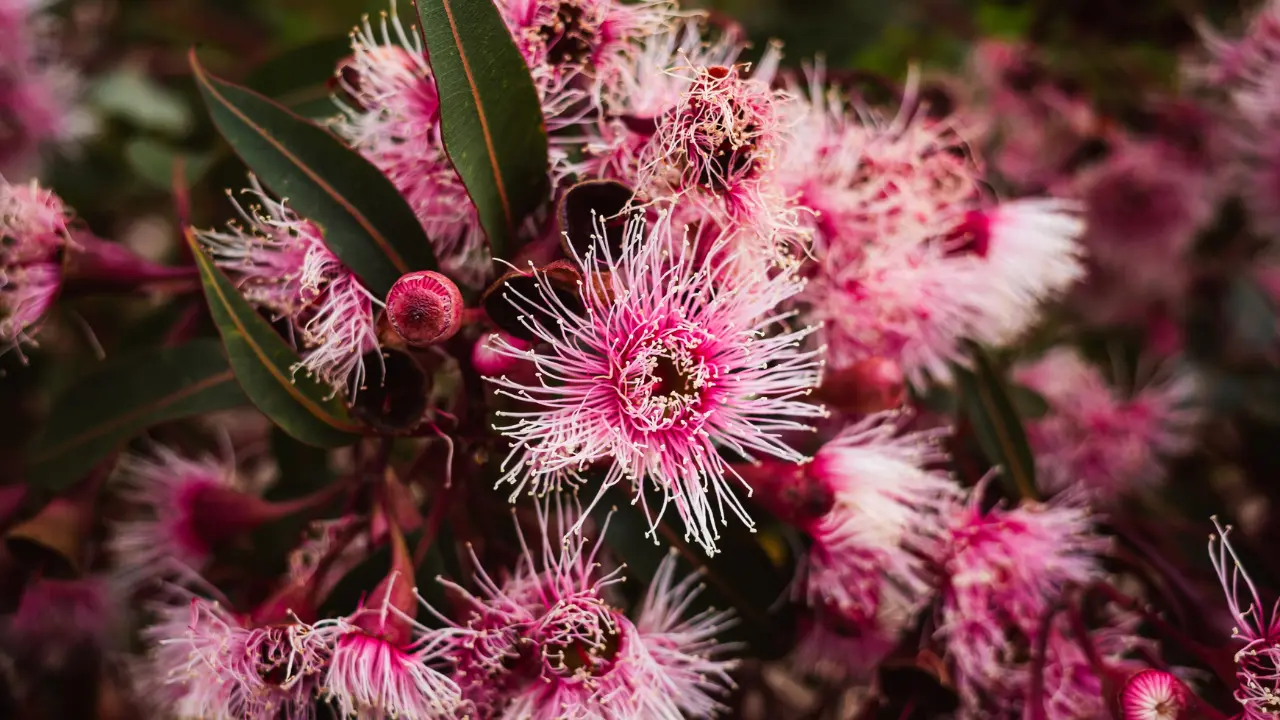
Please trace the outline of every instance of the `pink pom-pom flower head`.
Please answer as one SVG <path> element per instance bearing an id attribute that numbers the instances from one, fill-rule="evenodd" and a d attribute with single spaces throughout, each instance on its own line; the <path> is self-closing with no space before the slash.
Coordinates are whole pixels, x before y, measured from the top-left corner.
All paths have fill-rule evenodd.
<path id="1" fill-rule="evenodd" d="M 377 348 L 373 296 L 361 285 L 357 277 L 326 246 L 319 227 L 299 216 L 284 203 L 269 196 L 254 176 L 250 178 L 251 187 L 245 191 L 256 201 L 247 208 L 235 203 L 244 225 L 232 222 L 224 232 L 204 231 L 197 233 L 216 261 L 237 283 L 248 301 L 290 321 L 298 336 L 304 357 L 294 370 L 311 373 L 340 393 L 363 385 L 365 376 L 364 355 Z"/>
<path id="2" fill-rule="evenodd" d="M 1027 687 L 1029 667 L 1019 663 L 1019 648 L 1036 639 L 1044 615 L 1069 584 L 1084 585 L 1102 575 L 1097 556 L 1108 548 L 1108 541 L 1094 532 L 1088 511 L 1071 505 L 1025 503 L 1010 509 L 997 507 L 984 512 L 980 505 L 981 484 L 967 505 L 953 516 L 943 537 L 947 547 L 941 567 L 944 577 L 936 636 L 945 641 L 962 697 L 976 706 L 985 698 L 1020 698 Z"/>
<path id="3" fill-rule="evenodd" d="M 1159 484 L 1165 475 L 1162 459 L 1189 450 L 1201 412 L 1198 402 L 1200 384 L 1189 374 L 1176 371 L 1148 384 L 1129 397 L 1108 385 L 1099 372 L 1071 349 L 1058 348 L 1038 360 L 1015 369 L 1015 379 L 1043 396 L 1050 408 L 1045 416 L 1028 422 L 1028 437 L 1039 460 L 1038 480 L 1047 491 L 1056 492 L 1081 485 L 1096 502 L 1106 503 Z"/>
<path id="4" fill-rule="evenodd" d="M 0 273 L 0 349 L 7 350 L 33 344 L 32 336 L 62 287 L 63 277 L 62 256 L 70 237 L 67 227 L 69 212 L 59 197 L 34 183 L 14 185 L 0 179 Z"/>
<path id="5" fill-rule="evenodd" d="M 903 432 L 904 421 L 899 411 L 879 412 L 851 425 L 821 447 L 812 461 L 790 473 L 766 463 L 758 473 L 759 501 L 806 532 L 813 540 L 796 590 L 818 611 L 817 624 L 797 653 L 797 662 L 806 667 L 844 667 L 854 671 L 867 669 L 881 658 L 874 650 L 887 651 L 931 597 L 936 581 L 927 566 L 941 557 L 938 529 L 962 498 L 960 489 L 945 474 L 929 468 L 945 458 L 938 445 L 946 429 Z"/>
<path id="6" fill-rule="evenodd" d="M 1243 566 L 1228 537 L 1233 527 L 1221 525 L 1215 516 L 1213 520 L 1217 533 L 1209 539 L 1209 556 L 1222 586 L 1234 624 L 1231 635 L 1239 647 L 1234 656 L 1237 685 L 1233 696 L 1242 707 L 1244 720 L 1267 720 L 1274 717 L 1280 702 L 1280 653 L 1277 649 L 1280 638 L 1280 601 L 1268 611 L 1254 582 Z"/>
<path id="7" fill-rule="evenodd" d="M 716 253 L 698 262 L 688 240 L 674 233 L 665 216 L 649 227 L 636 218 L 628 224 L 621 252 L 608 248 L 603 227 L 580 261 L 584 268 L 601 270 L 589 282 L 604 284 L 608 293 L 579 287 L 580 308 L 567 307 L 544 274 L 539 276 L 538 292 L 525 296 L 508 292 L 507 298 L 523 315 L 538 344 L 531 350 L 497 344 L 499 351 L 535 363 L 539 382 L 526 384 L 502 377 L 488 379 L 525 407 L 500 414 L 515 421 L 497 428 L 513 442 L 503 481 L 536 493 L 574 480 L 593 463 L 611 461 L 598 493 L 625 479 L 638 489 L 651 482 L 665 498 L 656 518 L 645 503 L 652 523 L 656 523 L 670 502 L 684 522 L 687 534 L 712 554 L 725 506 L 746 523 L 751 522 L 732 488 L 733 474 L 719 452 L 722 447 L 748 458 L 757 453 L 799 462 L 804 457 L 780 440 L 783 432 L 806 429 L 805 419 L 823 416 L 823 408 L 803 401 L 819 377 L 819 353 L 798 347 L 812 329 L 788 330 L 774 309 L 803 285 L 783 272 L 748 286 L 716 284 L 720 264 L 733 261 L 732 253 Z"/>
<path id="8" fill-rule="evenodd" d="M 175 590 L 176 602 L 155 607 L 156 620 L 141 633 L 151 650 L 140 683 L 154 704 L 176 717 L 309 720 L 314 717 L 314 699 L 327 658 L 327 648 L 310 626 L 294 618 L 268 625 L 258 625 L 229 611 L 222 603 Z"/>
<path id="9" fill-rule="evenodd" d="M 734 663 L 722 657 L 729 647 L 714 636 L 731 625 L 731 613 L 709 610 L 689 616 L 686 610 L 700 592 L 697 574 L 677 581 L 673 555 L 661 562 L 635 621 L 616 608 L 611 587 L 622 580 L 620 569 L 604 574 L 596 557 L 601 545 L 589 549 L 583 534 L 570 534 L 555 548 L 552 543 L 575 518 L 563 505 L 557 505 L 553 529 L 547 505 L 538 506 L 540 540 L 535 551 L 527 544 L 515 572 L 500 585 L 481 569 L 475 579 L 482 593 L 478 596 L 450 582 L 446 586 L 461 595 L 471 613 L 464 626 L 457 627 L 456 672 L 469 700 L 487 716 L 512 720 L 551 720 L 564 717 L 608 720 L 638 717 L 711 717 L 722 708 L 718 698 L 732 684 L 728 673 Z"/>

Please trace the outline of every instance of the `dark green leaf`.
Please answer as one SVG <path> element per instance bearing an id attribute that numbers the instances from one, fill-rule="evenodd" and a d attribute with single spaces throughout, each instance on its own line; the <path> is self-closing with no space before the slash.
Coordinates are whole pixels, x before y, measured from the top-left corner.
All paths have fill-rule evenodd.
<path id="1" fill-rule="evenodd" d="M 686 542 L 673 508 L 657 527 L 658 542 L 647 536 L 649 523 L 640 507 L 632 502 L 629 491 L 614 485 L 596 507 L 595 514 L 601 521 L 610 510 L 614 510 L 605 540 L 627 565 L 629 573 L 648 587 L 663 559 L 671 552 L 677 553 L 680 578 L 701 568 L 704 590 L 687 612 L 693 614 L 709 607 L 735 609 L 738 624 L 720 640 L 748 642 L 756 652 L 768 657 L 778 657 L 790 647 L 794 607 L 785 602 L 795 570 L 787 545 L 768 523 L 759 522 L 758 532 L 753 533 L 740 523 L 731 522 L 723 528 L 717 544 L 721 552 L 709 558 L 703 549 Z M 650 488 L 649 507 L 661 507 L 661 498 Z M 763 541 L 778 551 L 779 558 L 772 557 L 764 548 Z"/>
<path id="2" fill-rule="evenodd" d="M 201 339 L 176 347 L 151 349 L 107 361 L 68 389 L 55 401 L 44 432 L 32 448 L 28 463 L 28 481 L 34 486 L 53 491 L 64 490 L 85 475 L 96 463 L 138 433 L 158 423 L 238 406 L 246 402 L 217 340 Z"/>
<path id="3" fill-rule="evenodd" d="M 354 443 L 359 428 L 351 420 L 342 402 L 332 396 L 330 389 L 303 373 L 294 373 L 293 368 L 299 361 L 298 355 L 246 301 L 227 277 L 212 262 L 189 230 L 187 239 L 197 263 L 212 317 L 221 335 L 232 368 L 247 397 L 278 426 L 298 440 L 321 447 L 336 447 Z"/>
<path id="4" fill-rule="evenodd" d="M 446 149 L 477 208 L 495 258 L 508 258 L 514 249 L 512 239 L 523 218 L 545 200 L 548 190 L 547 137 L 538 94 L 526 65 L 492 0 L 415 0 L 440 97 L 442 132 Z"/>
<path id="5" fill-rule="evenodd" d="M 276 193 L 288 201 L 293 209 L 322 228 L 327 246 L 349 267 L 376 296 L 382 297 L 400 276 L 412 270 L 435 269 L 433 251 L 415 214 L 391 182 L 378 169 L 328 131 L 251 90 L 214 78 L 202 68 L 193 50 L 190 57 L 191 66 L 215 125 L 246 164 Z"/>
<path id="6" fill-rule="evenodd" d="M 988 459 L 1002 467 L 1000 476 L 1013 496 L 1038 500 L 1035 471 L 1035 457 L 1029 445 L 1022 422 L 1011 399 L 1009 387 L 984 351 L 978 345 L 971 345 L 972 371 L 955 365 L 954 372 L 960 392 L 962 408 L 973 427 L 977 439 Z"/>
<path id="7" fill-rule="evenodd" d="M 283 51 L 256 67 L 246 81 L 246 85 L 253 90 L 275 99 L 288 107 L 292 107 L 299 102 L 320 97 L 328 99 L 330 93 L 328 84 L 334 77 L 340 62 L 352 54 L 352 40 L 348 34 L 320 39 Z M 331 102 L 331 113 L 337 109 Z"/>
<path id="8" fill-rule="evenodd" d="M 329 464 L 329 451 L 300 442 L 277 427 L 272 429 L 271 440 L 272 456 L 277 460 L 278 478 L 264 494 L 270 500 L 287 500 L 308 495 L 331 483 L 336 476 Z"/>

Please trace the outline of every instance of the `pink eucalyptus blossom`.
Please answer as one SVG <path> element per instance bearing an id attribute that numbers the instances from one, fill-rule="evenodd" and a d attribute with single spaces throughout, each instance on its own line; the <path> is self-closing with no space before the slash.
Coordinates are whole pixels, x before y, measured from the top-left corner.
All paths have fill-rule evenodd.
<path id="1" fill-rule="evenodd" d="M 62 255 L 70 240 L 67 224 L 71 216 L 60 197 L 34 183 L 14 185 L 0 179 L 0 236 L 6 239 L 0 247 L 0 350 L 17 349 L 20 354 L 22 345 L 34 345 L 33 337 L 39 323 L 53 303 L 63 283 Z"/>
<path id="2" fill-rule="evenodd" d="M 1050 408 L 1043 417 L 1029 421 L 1026 427 L 1032 447 L 1038 458 L 1038 480 L 1046 490 L 1056 492 L 1082 485 L 1096 501 L 1107 503 L 1156 486 L 1165 478 L 1164 459 L 1190 450 L 1202 412 L 1200 385 L 1192 374 L 1169 371 L 1128 396 L 1107 384 L 1100 372 L 1072 350 L 1058 347 L 1035 362 L 1015 369 L 1015 378 L 1045 398 Z"/>
<path id="3" fill-rule="evenodd" d="M 892 411 L 876 414 L 848 427 L 821 448 L 804 472 L 829 489 L 835 501 L 830 511 L 801 527 L 812 537 L 804 582 L 804 594 L 810 605 L 821 609 L 827 626 L 840 628 L 843 635 L 894 637 L 909 624 L 918 610 L 930 600 L 935 584 L 926 563 L 939 558 L 942 550 L 936 529 L 961 498 L 961 491 L 945 474 L 927 468 L 946 459 L 938 444 L 947 429 L 903 432 L 900 414 Z M 866 658 L 848 658 L 851 664 Z"/>
<path id="4" fill-rule="evenodd" d="M 294 370 L 313 374 L 339 392 L 361 387 L 365 379 L 364 355 L 378 346 L 373 314 L 376 301 L 347 267 L 326 246 L 319 227 L 300 217 L 283 202 L 271 198 L 254 177 L 250 177 L 251 187 L 244 191 L 255 200 L 247 209 L 239 203 L 234 203 L 244 225 L 232 221 L 225 232 L 205 231 L 197 233 L 220 267 L 232 277 L 250 302 L 292 322 L 304 357 Z"/>
<path id="5" fill-rule="evenodd" d="M 701 591 L 697 574 L 676 580 L 674 556 L 668 556 L 658 568 L 636 620 L 632 621 L 612 604 L 612 586 L 622 581 L 621 569 L 602 573 L 597 557 L 600 543 L 589 549 L 583 534 L 570 534 L 554 549 L 551 538 L 561 534 L 550 527 L 547 506 L 539 506 L 540 548 L 536 552 L 527 545 L 514 573 L 500 585 L 481 569 L 476 578 L 480 597 L 452 583 L 445 584 L 462 596 L 471 613 L 464 626 L 458 626 L 457 672 L 469 697 L 492 717 L 511 719 L 597 718 L 601 719 L 711 717 L 722 708 L 718 698 L 733 684 L 728 673 L 734 664 L 722 656 L 731 648 L 714 637 L 732 624 L 731 612 L 709 610 L 690 616 L 687 609 Z M 562 506 L 556 506 L 559 530 L 575 520 Z"/>
<path id="6" fill-rule="evenodd" d="M 746 458 L 759 453 L 799 462 L 804 457 L 781 441 L 780 433 L 806 429 L 805 419 L 823 416 L 823 408 L 803 401 L 819 377 L 818 353 L 798 347 L 811 328 L 791 329 L 780 326 L 789 316 L 775 313 L 775 305 L 798 292 L 803 283 L 783 272 L 748 286 L 715 284 L 720 262 L 732 262 L 732 253 L 714 253 L 697 262 L 688 240 L 673 233 L 669 219 L 662 218 L 648 228 L 636 218 L 629 223 L 621 252 L 615 256 L 600 232 L 580 262 L 584 268 L 600 267 L 609 294 L 580 289 L 581 311 L 564 306 L 543 274 L 536 293 L 529 297 L 506 294 L 539 342 L 532 351 L 498 345 L 509 356 L 532 359 L 538 370 L 538 383 L 523 384 L 504 377 L 488 378 L 503 392 L 526 406 L 499 414 L 514 421 L 497 428 L 513 443 L 502 481 L 514 484 L 513 498 L 524 489 L 539 494 L 566 481 L 580 482 L 580 473 L 593 463 L 612 460 L 596 497 L 623 479 L 638 491 L 649 482 L 664 495 L 657 514 L 644 502 L 651 523 L 657 523 L 671 502 L 686 526 L 686 535 L 714 554 L 718 523 L 726 523 L 725 506 L 750 527 L 751 521 L 732 488 L 735 478 L 718 451 L 722 447 Z M 554 318 L 545 325 L 537 316 Z"/>
<path id="7" fill-rule="evenodd" d="M 326 648 L 311 627 L 294 619 L 261 627 L 237 616 L 218 602 L 177 591 L 175 603 L 154 608 L 157 619 L 141 633 L 151 651 L 140 683 L 152 701 L 177 717 L 215 718 L 219 720 L 309 720 L 314 717 L 313 703 L 326 657 Z"/>
<path id="8" fill-rule="evenodd" d="M 1252 579 L 1244 568 L 1228 537 L 1233 527 L 1221 525 L 1215 516 L 1213 520 L 1217 533 L 1209 538 L 1209 556 L 1222 586 L 1234 624 L 1231 638 L 1240 645 L 1234 656 L 1237 686 L 1233 695 L 1242 708 L 1241 720 L 1271 720 L 1280 706 L 1280 653 L 1276 650 L 1280 639 L 1280 601 L 1268 612 Z"/>
<path id="9" fill-rule="evenodd" d="M 1095 533 L 1089 513 L 1082 508 L 1066 504 L 1023 503 L 1015 507 L 981 510 L 981 484 L 967 505 L 952 517 L 944 534 L 947 546 L 942 565 L 944 577 L 936 636 L 945 642 L 962 698 L 975 707 L 985 698 L 1016 697 L 1026 686 L 1026 673 L 1009 670 L 1018 665 L 1018 646 L 1027 647 L 1037 637 L 1043 617 L 1070 584 L 1084 585 L 1103 575 L 1097 556 L 1108 549 L 1108 540 Z"/>

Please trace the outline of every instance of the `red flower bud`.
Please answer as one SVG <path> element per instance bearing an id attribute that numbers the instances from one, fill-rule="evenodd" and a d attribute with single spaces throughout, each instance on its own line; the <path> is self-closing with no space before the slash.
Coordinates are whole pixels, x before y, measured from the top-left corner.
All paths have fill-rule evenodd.
<path id="1" fill-rule="evenodd" d="M 463 301 L 458 287 L 444 275 L 431 271 L 417 271 L 402 276 L 392 287 L 387 296 L 386 309 L 388 319 L 395 332 L 411 346 L 424 347 L 450 339 L 460 329 L 463 307 Z"/>

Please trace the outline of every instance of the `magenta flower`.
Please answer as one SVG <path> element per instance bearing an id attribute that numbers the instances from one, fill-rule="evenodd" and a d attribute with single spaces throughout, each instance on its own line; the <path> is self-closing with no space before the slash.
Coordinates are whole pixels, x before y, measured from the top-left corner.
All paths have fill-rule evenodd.
<path id="1" fill-rule="evenodd" d="M 1143 665 L 1131 656 L 1141 648 L 1154 649 L 1152 643 L 1137 633 L 1141 618 L 1135 614 L 1108 607 L 1108 612 L 1101 627 L 1087 630 L 1087 637 L 1081 637 L 1063 615 L 1056 617 L 1048 633 L 1041 678 L 1046 720 L 1073 720 L 1077 718 L 1098 718 L 1110 716 L 1109 692 L 1115 690 L 1107 684 L 1109 674 L 1120 678 L 1143 669 Z M 1012 666 L 1004 679 L 1006 686 L 996 700 L 1004 706 L 1016 708 L 1028 702 L 1029 691 L 1025 685 L 1019 687 L 1006 684 L 1017 677 L 1025 684 L 1028 671 L 1026 664 Z M 1095 667 L 1085 650 L 1086 643 L 1091 647 L 1104 667 Z"/>
<path id="2" fill-rule="evenodd" d="M 414 210 L 444 268 L 452 276 L 469 285 L 480 285 L 490 272 L 486 239 L 476 209 L 445 152 L 439 124 L 439 101 L 433 76 L 418 32 L 406 32 L 394 10 L 390 15 L 383 13 L 378 32 L 367 20 L 352 32 L 352 55 L 339 77 L 339 84 L 349 98 L 336 100 L 343 113 L 330 123 L 335 131 L 378 168 L 392 181 Z"/>
<path id="3" fill-rule="evenodd" d="M 60 51 L 58 40 L 53 30 L 56 22 L 53 16 L 42 12 L 49 3 L 45 0 L 6 0 L 0 3 L 0 177 L 7 176 L 24 178 L 35 174 L 39 164 L 39 151 L 51 144 L 72 142 L 91 132 L 93 124 L 89 115 L 76 106 L 82 83 L 77 73 L 59 58 Z"/>
<path id="4" fill-rule="evenodd" d="M 812 537 L 803 589 L 809 604 L 821 610 L 821 621 L 829 633 L 846 636 L 894 638 L 912 621 L 917 611 L 929 601 L 936 582 L 925 567 L 930 558 L 938 559 L 941 552 L 937 529 L 961 498 L 961 490 L 945 474 L 926 467 L 946 459 L 938 446 L 947 429 L 903 432 L 901 416 L 893 411 L 875 414 L 847 428 L 821 448 L 805 472 L 829 491 L 834 501 L 831 510 L 815 520 L 800 526 Z M 864 654 L 845 658 L 851 665 L 875 660 Z"/>
<path id="5" fill-rule="evenodd" d="M 1190 450 L 1202 411 L 1198 402 L 1201 387 L 1193 375 L 1173 372 L 1144 386 L 1128 398 L 1106 384 L 1100 372 L 1071 349 L 1057 348 L 1036 361 L 1014 369 L 1017 381 L 1039 393 L 1050 404 L 1047 415 L 1027 422 L 1028 437 L 1038 458 L 1038 480 L 1047 491 L 1055 492 L 1082 485 L 1094 500 L 1105 503 L 1158 485 L 1165 475 L 1162 459 Z"/>
<path id="6" fill-rule="evenodd" d="M 1108 549 L 1108 540 L 1095 533 L 1087 510 L 1066 504 L 1038 504 L 1026 502 L 1011 509 L 997 507 L 984 512 L 980 506 L 983 486 L 978 486 L 968 505 L 953 516 L 946 530 L 941 607 L 938 616 L 937 637 L 944 641 L 955 670 L 957 686 L 966 702 L 977 704 L 984 697 L 1015 697 L 1025 692 L 1028 670 L 1019 660 L 1019 646 L 1026 647 L 1036 639 L 1043 617 L 1069 584 L 1085 584 L 1103 575 L 1096 556 Z"/>
<path id="7" fill-rule="evenodd" d="M 199 577 L 214 552 L 209 539 L 201 530 L 201 514 L 210 510 L 201 501 L 223 494 L 240 495 L 244 489 L 232 463 L 210 457 L 196 459 L 185 457 L 166 447 L 157 446 L 151 456 L 130 455 L 125 457 L 121 471 L 122 499 L 137 506 L 143 515 L 116 523 L 109 546 L 122 580 L 131 586 L 159 579 L 193 580 Z"/>
<path id="8" fill-rule="evenodd" d="M 481 569 L 476 578 L 481 597 L 447 581 L 472 610 L 465 626 L 457 627 L 456 671 L 470 700 L 492 717 L 528 720 L 552 720 L 556 718 L 709 717 L 722 708 L 717 698 L 732 684 L 728 674 L 734 663 L 721 657 L 730 647 L 715 640 L 715 635 L 731 624 L 731 612 L 706 611 L 686 618 L 686 610 L 700 592 L 697 574 L 677 582 L 673 555 L 660 564 L 635 623 L 611 604 L 610 587 L 622 581 L 620 569 L 601 574 L 597 560 L 598 544 L 588 552 L 583 534 L 569 534 L 555 549 L 546 509 L 539 505 L 540 563 L 527 545 L 515 573 L 500 585 Z M 556 523 L 560 529 L 575 521 L 571 514 L 558 507 Z"/>
<path id="9" fill-rule="evenodd" d="M 349 617 L 319 621 L 314 627 L 315 632 L 330 649 L 329 663 L 323 684 L 324 694 L 335 704 L 342 717 L 363 717 L 454 718 L 462 699 L 459 686 L 432 666 L 445 660 L 450 644 L 449 632 L 427 630 L 398 610 L 392 594 L 397 588 L 397 572 L 373 591 L 374 606 L 363 607 Z M 400 579 L 400 592 L 412 601 L 411 592 Z"/>
<path id="10" fill-rule="evenodd" d="M 798 345 L 813 330 L 780 328 L 787 316 L 775 314 L 775 305 L 797 293 L 803 284 L 786 272 L 760 278 L 754 285 L 717 285 L 719 269 L 734 260 L 730 249 L 697 262 L 688 239 L 673 235 L 670 220 L 664 217 L 648 228 L 633 217 L 620 252 L 616 257 L 599 237 L 581 260 L 582 267 L 602 269 L 592 282 L 604 282 L 610 293 L 580 290 L 581 312 L 565 306 L 544 276 L 535 296 L 506 295 L 540 343 L 532 350 L 497 344 L 505 354 L 532 360 L 539 371 L 537 384 L 490 377 L 500 390 L 528 407 L 500 413 L 514 422 L 497 428 L 513 442 L 502 481 L 516 485 L 511 497 L 525 489 L 538 494 L 567 481 L 577 482 L 591 464 L 611 460 L 596 497 L 625 478 L 637 492 L 647 479 L 665 495 L 656 517 L 645 503 L 652 529 L 672 502 L 688 533 L 711 554 L 716 550 L 716 507 L 723 525 L 725 506 L 749 526 L 752 522 L 732 489 L 733 473 L 719 453 L 722 447 L 746 458 L 758 453 L 799 462 L 804 457 L 781 441 L 781 432 L 806 429 L 805 419 L 823 416 L 823 408 L 803 401 L 819 375 L 818 351 L 803 351 Z"/>
<path id="11" fill-rule="evenodd" d="M 7 240 L 0 247 L 0 350 L 17 349 L 20 354 L 22 345 L 34 345 L 33 336 L 41 319 L 53 303 L 63 283 L 62 253 L 70 241 L 68 229 L 69 212 L 60 198 L 35 183 L 16 185 L 0 180 L 0 235 Z"/>
<path id="12" fill-rule="evenodd" d="M 155 607 L 156 621 L 141 633 L 151 651 L 141 683 L 149 698 L 176 717 L 258 720 L 309 720 L 314 717 L 313 700 L 326 659 L 326 646 L 309 626 L 296 620 L 265 626 L 250 625 L 217 602 L 182 592 L 175 595 L 186 602 Z"/>
<path id="13" fill-rule="evenodd" d="M 303 359 L 294 369 L 312 373 L 339 393 L 363 386 L 365 375 L 363 356 L 377 347 L 373 308 L 378 301 L 361 285 L 358 279 L 325 245 L 320 229 L 288 208 L 285 202 L 272 199 L 252 175 L 250 188 L 244 191 L 256 200 L 247 209 L 238 203 L 234 203 L 245 225 L 231 222 L 226 232 L 204 231 L 197 233 L 222 269 L 229 273 L 249 301 L 291 321 L 304 351 Z"/>

